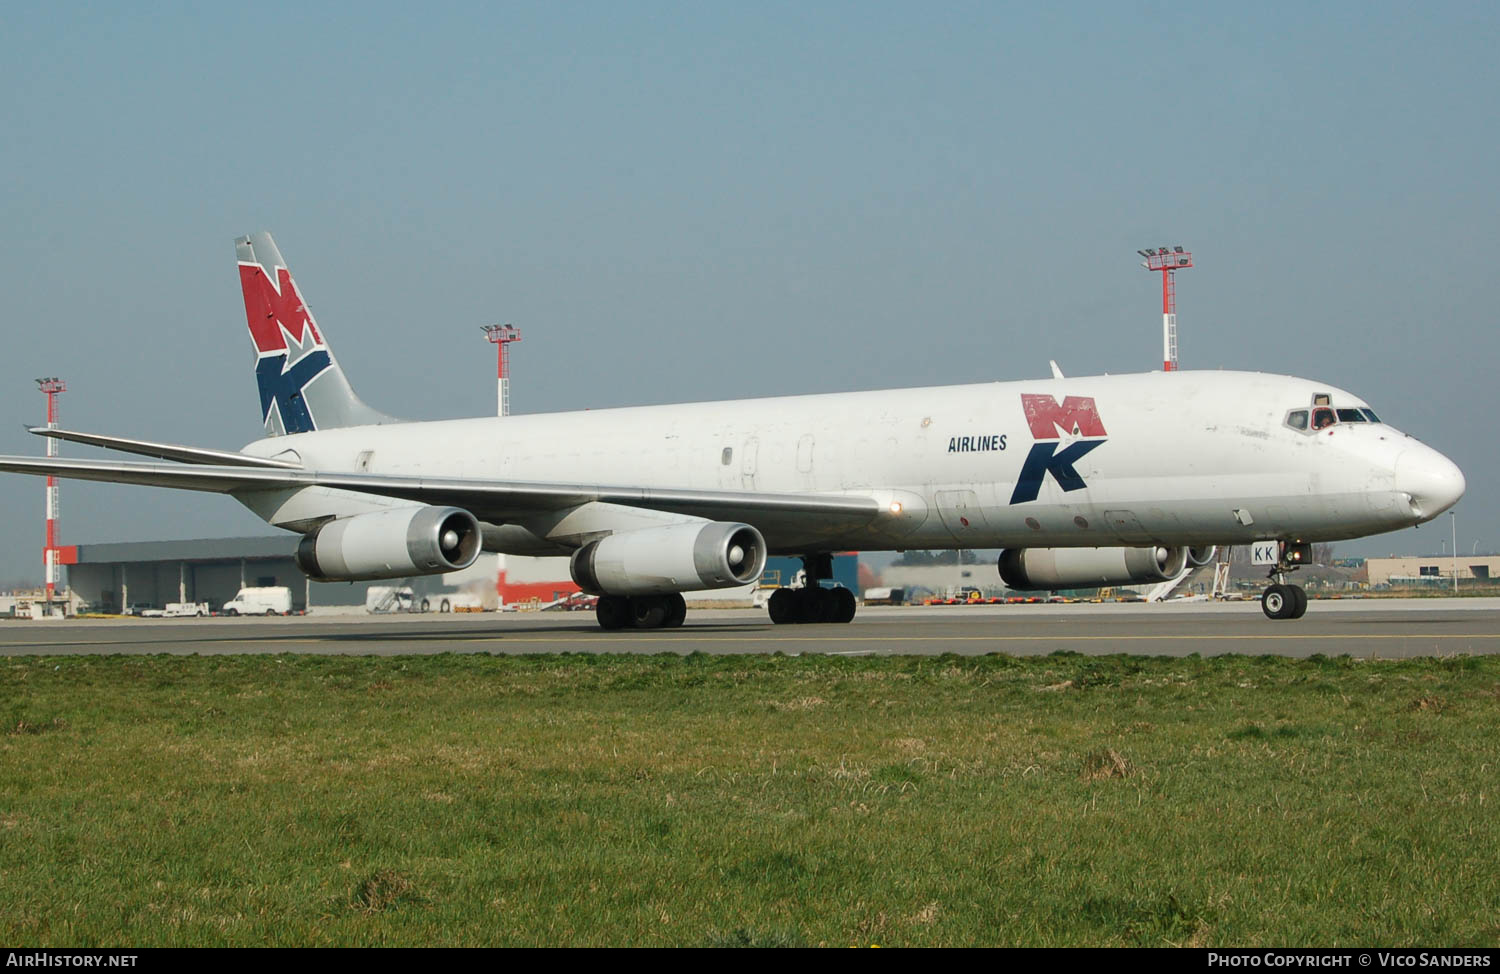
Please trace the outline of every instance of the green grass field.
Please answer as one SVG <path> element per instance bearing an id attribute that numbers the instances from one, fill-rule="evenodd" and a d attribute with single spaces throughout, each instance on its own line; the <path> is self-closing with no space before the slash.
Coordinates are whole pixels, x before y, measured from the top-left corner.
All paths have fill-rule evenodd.
<path id="1" fill-rule="evenodd" d="M 1500 942 L 1500 814 L 1500 658 L 1355 663 L 1347 659 L 1082 657 L 647 657 L 573 656 L 28 658 L 0 662 L 0 940 L 35 945 L 413 944 L 866 945 L 1494 945 Z"/>

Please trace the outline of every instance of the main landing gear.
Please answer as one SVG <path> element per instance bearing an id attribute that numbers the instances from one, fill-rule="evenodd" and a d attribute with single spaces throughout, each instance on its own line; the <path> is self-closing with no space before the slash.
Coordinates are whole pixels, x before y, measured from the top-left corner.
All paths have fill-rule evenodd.
<path id="1" fill-rule="evenodd" d="M 663 595 L 631 596 L 600 596 L 596 608 L 596 617 L 602 629 L 613 630 L 629 627 L 641 629 L 668 628 L 680 627 L 685 620 L 687 610 L 684 598 L 679 592 Z"/>
<path id="2" fill-rule="evenodd" d="M 806 582 L 804 587 L 799 589 L 782 588 L 775 591 L 768 601 L 769 619 L 776 624 L 829 623 L 850 623 L 856 614 L 857 604 L 853 593 L 845 588 L 822 588 L 820 581 L 832 577 L 832 556 L 827 553 L 802 557 Z"/>

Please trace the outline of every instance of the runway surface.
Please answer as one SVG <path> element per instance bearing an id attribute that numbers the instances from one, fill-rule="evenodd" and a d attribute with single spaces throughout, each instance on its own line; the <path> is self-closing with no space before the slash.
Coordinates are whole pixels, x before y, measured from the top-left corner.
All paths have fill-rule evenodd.
<path id="1" fill-rule="evenodd" d="M 131 619 L 4 622 L 0 627 L 0 656 L 114 654 L 316 654 L 381 655 L 457 653 L 669 652 L 883 655 L 984 654 L 1040 655 L 1057 651 L 1151 655 L 1222 654 L 1391 658 L 1500 653 L 1500 598 L 1316 601 L 1302 620 L 1275 622 L 1264 618 L 1257 603 L 1093 604 L 862 608 L 854 624 L 771 626 L 763 610 L 690 610 L 686 626 L 673 630 L 602 632 L 590 613 L 493 613 L 466 615 L 371 616 L 357 615 L 240 619 Z"/>

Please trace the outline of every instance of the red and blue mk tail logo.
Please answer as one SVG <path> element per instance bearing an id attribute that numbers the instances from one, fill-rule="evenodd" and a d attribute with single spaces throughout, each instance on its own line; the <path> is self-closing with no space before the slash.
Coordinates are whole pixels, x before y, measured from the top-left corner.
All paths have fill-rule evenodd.
<path id="1" fill-rule="evenodd" d="M 1063 491 L 1070 492 L 1085 488 L 1087 484 L 1072 465 L 1104 442 L 1107 434 L 1092 397 L 1067 396 L 1060 405 L 1052 395 L 1021 394 L 1022 406 L 1034 443 L 1024 463 L 1009 503 L 1014 504 L 1036 500 L 1046 475 L 1050 473 Z M 1062 450 L 1057 449 L 1064 437 L 1074 440 Z"/>
<path id="2" fill-rule="evenodd" d="M 264 423 L 269 431 L 296 433 L 312 431 L 317 428 L 304 396 L 305 388 L 333 365 L 330 353 L 286 268 L 241 261 L 239 269 L 249 329 L 257 351 L 256 375 Z"/>

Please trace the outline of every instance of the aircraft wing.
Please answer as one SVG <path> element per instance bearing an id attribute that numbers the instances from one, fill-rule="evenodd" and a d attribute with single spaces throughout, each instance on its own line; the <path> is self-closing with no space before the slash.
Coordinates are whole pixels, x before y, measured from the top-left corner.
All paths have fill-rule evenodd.
<path id="1" fill-rule="evenodd" d="M 125 452 L 188 463 L 252 467 L 299 468 L 298 463 L 246 455 L 238 452 L 208 449 L 45 427 L 33 427 L 28 431 L 37 435 Z"/>
<path id="2" fill-rule="evenodd" d="M 874 498 L 862 496 L 776 493 L 553 483 L 526 483 L 458 478 L 410 477 L 360 473 L 326 472 L 297 468 L 97 460 L 0 456 L 0 471 L 221 493 L 324 487 L 440 505 L 460 506 L 486 522 L 500 523 L 541 512 L 566 509 L 590 502 L 603 502 L 715 519 L 752 519 L 759 515 L 810 515 L 861 524 L 876 516 L 880 507 Z"/>

